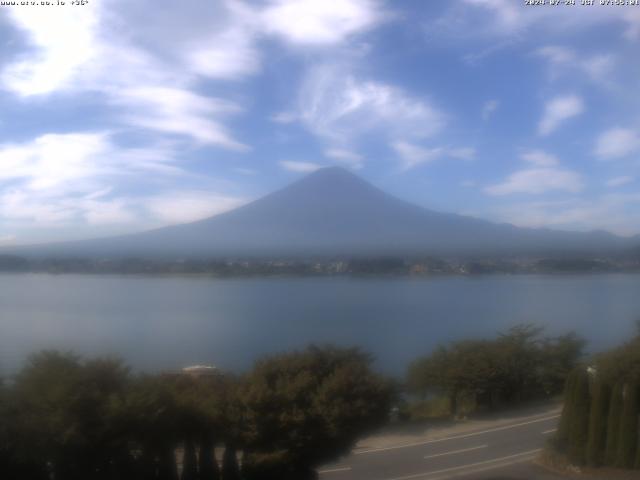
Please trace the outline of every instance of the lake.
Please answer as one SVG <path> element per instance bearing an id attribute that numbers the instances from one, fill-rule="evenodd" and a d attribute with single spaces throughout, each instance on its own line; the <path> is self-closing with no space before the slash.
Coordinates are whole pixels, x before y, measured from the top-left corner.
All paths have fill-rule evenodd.
<path id="1" fill-rule="evenodd" d="M 438 343 L 463 338 L 490 336 L 517 323 L 532 322 L 545 326 L 551 335 L 576 330 L 589 341 L 590 349 L 610 348 L 633 334 L 635 320 L 640 318 L 640 275 L 580 275 L 464 276 L 381 278 L 267 278 L 219 279 L 204 277 L 158 277 L 25 274 L 1 274 L 0 279 L 0 373 L 10 373 L 20 366 L 28 354 L 43 348 L 71 349 L 85 355 L 118 354 L 136 369 L 155 371 L 203 363 L 237 371 L 245 370 L 262 354 L 303 347 L 310 342 L 360 346 L 375 355 L 377 368 L 386 373 L 401 374 L 412 359 L 433 349 Z"/>

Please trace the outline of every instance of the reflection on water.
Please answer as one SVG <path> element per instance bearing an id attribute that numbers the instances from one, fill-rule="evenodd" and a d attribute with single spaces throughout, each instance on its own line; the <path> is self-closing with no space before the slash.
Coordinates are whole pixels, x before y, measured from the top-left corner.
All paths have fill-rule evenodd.
<path id="1" fill-rule="evenodd" d="M 302 278 L 222 279 L 180 277 L 58 276 L 28 274 L 24 275 L 0 275 L 0 372 L 9 372 L 18 367 L 28 353 L 43 348 L 64 348 L 87 354 L 115 353 L 135 367 L 147 370 L 167 369 L 195 363 L 212 363 L 226 369 L 243 370 L 262 354 L 303 346 L 310 342 L 361 346 L 375 355 L 379 369 L 389 373 L 402 373 L 408 362 L 442 342 L 465 337 L 490 336 L 516 323 L 535 322 L 546 326 L 551 334 L 574 329 L 589 340 L 591 349 L 607 348 L 624 340 L 633 329 L 635 320 L 640 317 L 640 275 L 533 276 L 497 276 L 414 278 Z"/>

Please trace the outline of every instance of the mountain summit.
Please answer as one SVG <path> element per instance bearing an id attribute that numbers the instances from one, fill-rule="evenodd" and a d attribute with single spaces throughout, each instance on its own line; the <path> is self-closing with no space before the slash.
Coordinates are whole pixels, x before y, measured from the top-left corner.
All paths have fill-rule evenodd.
<path id="1" fill-rule="evenodd" d="M 443 255 L 571 252 L 576 253 L 611 251 L 625 245 L 628 241 L 610 234 L 566 232 L 538 229 L 524 229 L 505 224 L 497 224 L 465 216 L 435 212 L 403 201 L 384 192 L 344 169 L 337 167 L 321 169 L 282 189 L 234 210 L 196 222 L 168 227 L 133 235 L 50 246 L 41 251 L 71 252 L 75 255 L 121 256 L 125 255 L 199 257 L 228 256 L 371 255 Z"/>

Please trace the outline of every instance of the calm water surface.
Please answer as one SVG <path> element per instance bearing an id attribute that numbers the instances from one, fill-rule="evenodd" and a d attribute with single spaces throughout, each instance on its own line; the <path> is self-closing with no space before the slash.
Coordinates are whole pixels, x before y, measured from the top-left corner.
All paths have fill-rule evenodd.
<path id="1" fill-rule="evenodd" d="M 607 348 L 627 338 L 634 330 L 634 321 L 640 317 L 640 275 L 530 276 L 499 276 L 412 278 L 291 278 L 223 279 L 184 277 L 140 277 L 70 275 L 0 274 L 0 372 L 8 373 L 18 368 L 28 354 L 42 348 L 72 349 L 83 354 L 117 354 L 137 369 L 163 370 L 201 362 L 239 371 L 248 368 L 255 358 L 266 353 L 301 347 L 311 342 L 361 346 L 375 355 L 378 368 L 388 373 L 400 374 L 413 358 L 429 351 L 439 343 L 461 338 L 492 335 L 516 323 L 533 322 L 546 326 L 550 334 L 576 330 L 589 340 L 591 349 Z"/>

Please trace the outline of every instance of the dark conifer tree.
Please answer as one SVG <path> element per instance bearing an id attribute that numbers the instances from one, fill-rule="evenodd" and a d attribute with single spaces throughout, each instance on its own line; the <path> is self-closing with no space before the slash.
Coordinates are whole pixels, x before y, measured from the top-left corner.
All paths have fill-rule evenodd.
<path id="1" fill-rule="evenodd" d="M 580 465 L 585 464 L 586 456 L 586 449 L 588 438 L 589 412 L 590 408 L 589 379 L 587 372 L 583 369 L 578 371 L 573 388 L 572 401 L 572 410 L 570 419 L 569 436 L 569 446 L 568 455 L 570 460 L 573 464 Z"/>
<path id="2" fill-rule="evenodd" d="M 612 466 L 615 464 L 618 450 L 618 442 L 622 409 L 623 403 L 623 384 L 619 382 L 615 385 L 613 389 L 609 407 L 609 411 L 607 421 L 607 432 L 605 456 L 605 465 Z"/>
<path id="3" fill-rule="evenodd" d="M 226 444 L 223 456 L 222 469 L 222 480 L 240 480 L 241 478 L 239 464 L 238 466 L 237 453 L 236 448 L 230 444 Z"/>
<path id="4" fill-rule="evenodd" d="M 184 445 L 183 466 L 181 480 L 198 480 L 197 457 L 195 447 L 193 441 L 187 440 Z"/>
<path id="5" fill-rule="evenodd" d="M 611 388 L 603 381 L 597 379 L 593 386 L 593 397 L 590 410 L 589 429 L 589 437 L 586 456 L 587 464 L 591 466 L 599 466 L 603 464 L 606 444 L 606 424 L 611 394 Z"/>
<path id="6" fill-rule="evenodd" d="M 215 443 L 209 434 L 205 434 L 201 441 L 199 459 L 199 464 L 200 480 L 220 480 L 220 472 L 218 464 L 215 458 L 215 453 L 214 449 Z"/>
<path id="7" fill-rule="evenodd" d="M 626 385 L 623 392 L 623 404 L 620 424 L 618 444 L 618 450 L 616 460 L 616 466 L 623 468 L 633 468 L 637 449 L 638 437 L 638 415 L 639 411 L 638 396 L 638 384 L 634 382 Z"/>
<path id="8" fill-rule="evenodd" d="M 573 409 L 573 395 L 577 377 L 579 374 L 576 369 L 569 374 L 565 384 L 564 399 L 563 409 L 556 436 L 556 442 L 559 449 L 563 452 L 567 451 L 570 432 L 570 428 Z"/>

